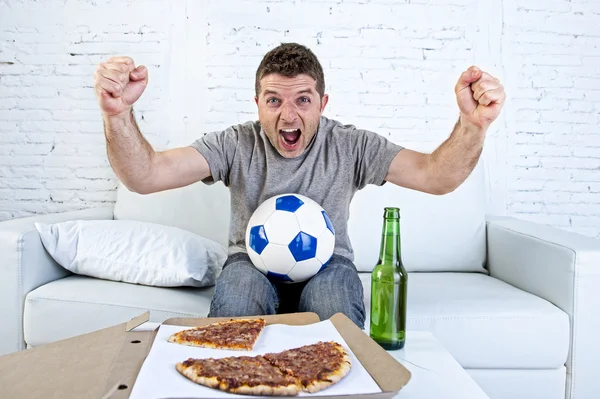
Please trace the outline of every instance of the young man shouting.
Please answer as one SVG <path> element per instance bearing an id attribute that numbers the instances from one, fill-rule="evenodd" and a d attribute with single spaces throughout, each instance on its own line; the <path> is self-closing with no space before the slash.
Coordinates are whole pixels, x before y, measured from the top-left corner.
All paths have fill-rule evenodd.
<path id="1" fill-rule="evenodd" d="M 504 88 L 497 79 L 473 66 L 461 74 L 455 88 L 460 117 L 449 137 L 431 154 L 416 152 L 390 142 L 383 136 L 326 118 L 323 113 L 328 102 L 322 67 L 313 52 L 299 44 L 287 43 L 274 48 L 265 55 L 256 72 L 255 89 L 259 120 L 228 127 L 222 131 L 209 133 L 187 147 L 156 152 L 140 133 L 131 109 L 148 84 L 148 70 L 128 57 L 115 57 L 99 65 L 95 74 L 95 87 L 104 122 L 109 161 L 117 176 L 131 191 L 144 194 L 181 187 L 200 181 L 210 184 L 220 180 L 230 189 L 232 214 L 229 237 L 229 256 L 217 281 L 209 315 L 222 317 L 272 314 L 287 311 L 314 311 L 324 320 L 341 311 L 362 328 L 365 320 L 362 285 L 353 262 L 353 253 L 347 230 L 350 203 L 355 193 L 369 184 L 382 185 L 386 182 L 436 195 L 452 192 L 467 178 L 479 159 L 488 127 L 498 117 L 505 99 Z M 281 284 L 270 280 L 254 267 L 246 253 L 245 232 L 248 221 L 256 208 L 267 198 L 289 192 L 305 195 L 320 204 L 331 218 L 336 234 L 334 254 L 326 268 L 305 283 Z"/>

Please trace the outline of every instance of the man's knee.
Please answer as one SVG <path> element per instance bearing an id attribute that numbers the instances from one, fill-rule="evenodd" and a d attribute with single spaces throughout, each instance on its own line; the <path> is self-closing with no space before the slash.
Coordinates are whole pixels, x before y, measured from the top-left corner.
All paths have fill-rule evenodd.
<path id="1" fill-rule="evenodd" d="M 215 285 L 215 291 L 211 303 L 209 317 L 224 317 L 247 316 L 274 314 L 277 297 L 275 289 L 266 277 L 252 265 L 246 254 L 235 254 L 227 261 Z"/>
<path id="2" fill-rule="evenodd" d="M 300 301 L 300 310 L 313 312 L 317 313 L 322 320 L 327 319 L 339 312 L 343 313 L 362 329 L 365 321 L 364 295 L 362 283 L 354 266 L 350 261 L 344 258 L 334 257 L 329 265 L 322 271 L 308 282 L 302 293 Z"/>

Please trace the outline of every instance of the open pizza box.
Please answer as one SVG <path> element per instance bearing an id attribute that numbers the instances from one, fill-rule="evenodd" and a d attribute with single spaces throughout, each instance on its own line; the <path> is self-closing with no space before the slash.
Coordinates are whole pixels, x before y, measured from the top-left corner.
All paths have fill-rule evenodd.
<path id="1" fill-rule="evenodd" d="M 138 377 L 159 332 L 159 328 L 152 330 L 140 330 L 139 326 L 148 321 L 149 316 L 147 312 L 126 323 L 39 347 L 0 357 L 0 397 L 15 398 L 19 397 L 36 398 L 61 397 L 65 399 L 76 398 L 88 398 L 117 399 L 130 398 Z M 367 372 L 379 392 L 358 394 L 351 392 L 341 395 L 329 395 L 326 389 L 316 394 L 300 394 L 331 399 L 342 398 L 393 398 L 409 381 L 411 376 L 409 371 L 362 331 L 343 314 L 337 314 L 324 323 L 331 328 L 330 322 L 354 356 L 356 364 Z M 315 313 L 296 313 L 261 317 L 266 320 L 267 327 L 271 325 L 303 326 L 310 328 L 323 324 Z M 161 328 L 167 329 L 173 326 L 200 326 L 231 318 L 173 318 L 163 322 Z M 184 399 L 231 396 L 245 397 L 207 388 L 215 394 L 162 396 L 160 398 Z M 352 370 L 343 380 L 352 377 Z M 318 341 L 320 337 L 314 337 L 314 342 Z"/>

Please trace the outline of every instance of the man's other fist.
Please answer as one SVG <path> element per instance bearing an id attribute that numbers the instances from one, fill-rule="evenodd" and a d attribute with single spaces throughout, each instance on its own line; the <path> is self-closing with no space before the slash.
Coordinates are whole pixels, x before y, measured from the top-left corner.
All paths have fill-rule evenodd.
<path id="1" fill-rule="evenodd" d="M 142 66 L 135 67 L 133 59 L 129 57 L 112 57 L 106 62 L 99 64 L 94 75 L 94 88 L 103 114 L 107 116 L 115 116 L 129 111 L 134 103 L 138 100 L 148 83 L 148 71 L 146 67 Z"/>
<path id="2" fill-rule="evenodd" d="M 469 124 L 478 129 L 487 129 L 492 122 L 498 117 L 506 97 L 505 91 L 499 80 L 475 66 L 472 66 L 462 73 L 455 87 L 455 91 L 458 105 L 461 113 L 461 122 Z"/>

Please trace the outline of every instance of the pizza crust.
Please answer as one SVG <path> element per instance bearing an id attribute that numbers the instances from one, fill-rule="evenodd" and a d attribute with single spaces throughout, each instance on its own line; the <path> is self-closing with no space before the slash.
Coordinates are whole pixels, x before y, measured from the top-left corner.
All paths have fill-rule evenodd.
<path id="1" fill-rule="evenodd" d="M 276 387 L 264 385 L 259 385 L 251 387 L 247 385 L 244 385 L 237 388 L 229 389 L 225 389 L 226 391 L 234 393 L 252 395 L 284 396 L 295 396 L 299 394 L 301 390 L 298 385 L 280 386 Z"/>
<path id="2" fill-rule="evenodd" d="M 182 363 L 177 363 L 176 368 L 180 373 L 192 381 L 199 384 L 207 386 L 213 388 L 218 388 L 220 384 L 216 377 L 207 377 L 199 376 L 196 371 L 194 365 L 186 366 Z"/>
<path id="3" fill-rule="evenodd" d="M 183 339 L 179 336 L 172 336 L 168 338 L 169 342 L 175 343 L 181 345 L 214 349 L 241 350 L 239 351 L 250 351 L 253 347 L 247 347 L 239 345 L 235 346 L 236 345 L 224 345 L 226 344 L 218 345 L 213 343 L 207 342 L 202 342 L 202 343 L 195 341 L 191 341 Z"/>
<path id="4" fill-rule="evenodd" d="M 342 361 L 338 369 L 328 374 L 322 376 L 321 379 L 313 381 L 311 383 L 304 386 L 303 390 L 310 393 L 314 393 L 322 390 L 336 383 L 340 380 L 347 375 L 351 368 L 352 362 L 350 357 L 341 345 L 336 344 L 336 348 L 342 355 Z"/>

